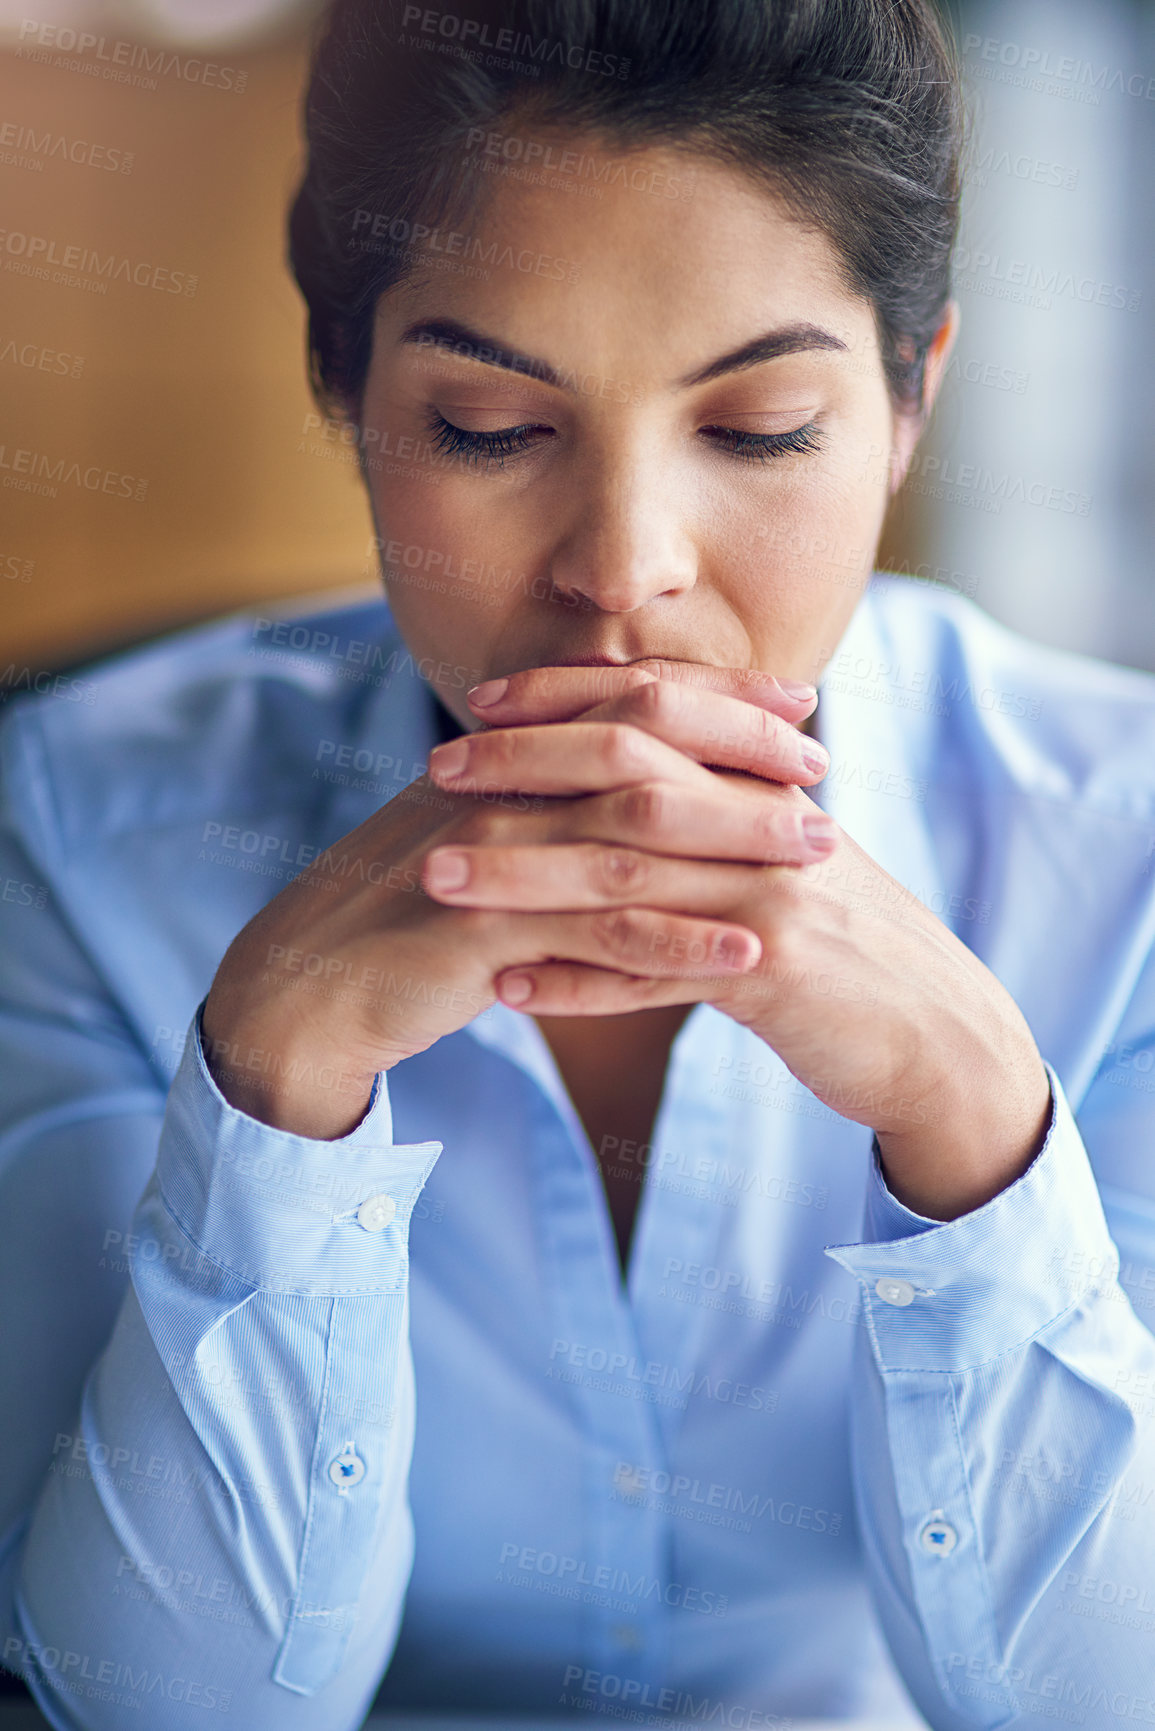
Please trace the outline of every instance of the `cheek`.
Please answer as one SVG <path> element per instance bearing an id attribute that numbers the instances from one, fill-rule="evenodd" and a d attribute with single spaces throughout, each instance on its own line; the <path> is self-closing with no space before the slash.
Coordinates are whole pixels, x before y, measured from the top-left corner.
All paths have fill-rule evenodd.
<path id="1" fill-rule="evenodd" d="M 799 468 L 789 486 L 775 487 L 730 517 L 725 529 L 725 584 L 730 602 L 746 624 L 758 664 L 799 677 L 814 678 L 848 623 L 872 570 L 887 499 L 888 457 L 884 428 L 867 425 L 806 469 Z"/>
<path id="2" fill-rule="evenodd" d="M 434 564 L 438 552 L 445 553 L 453 542 L 452 513 L 446 511 L 442 492 L 444 482 L 428 464 L 413 464 L 402 474 L 370 475 L 370 492 L 380 536 L 388 544 L 396 544 L 406 549 L 407 559 L 415 564 Z"/>
<path id="3" fill-rule="evenodd" d="M 745 572 L 747 581 L 764 582 L 769 571 L 787 594 L 799 588 L 811 593 L 815 584 L 827 580 L 841 588 L 871 566 L 887 499 L 888 453 L 879 440 L 859 438 L 829 452 L 806 469 L 799 469 L 789 486 L 768 488 L 764 497 L 739 514 L 731 513 L 725 533 L 734 554 L 730 568 Z"/>
<path id="4" fill-rule="evenodd" d="M 855 426 L 855 435 L 848 445 L 844 465 L 847 487 L 861 503 L 864 513 L 875 507 L 881 497 L 883 510 L 891 492 L 897 435 L 903 430 L 896 425 L 889 395 L 880 382 L 862 407 L 861 417 Z"/>
<path id="5" fill-rule="evenodd" d="M 414 654 L 470 667 L 470 685 L 492 673 L 493 656 L 520 612 L 537 604 L 526 549 L 518 546 L 509 510 L 493 515 L 478 509 L 476 488 L 449 475 L 436 481 L 372 474 L 370 489 L 381 549 L 379 559 L 384 585 L 396 623 Z M 455 701 L 456 694 L 442 691 L 442 699 L 467 729 L 477 724 L 470 711 Z"/>
<path id="6" fill-rule="evenodd" d="M 815 473 L 813 483 L 789 526 L 804 574 L 812 578 L 825 577 L 837 591 L 872 570 L 885 512 L 890 498 L 891 460 L 888 425 L 884 416 L 876 424 L 868 423 L 830 455 L 830 461 Z"/>
<path id="7" fill-rule="evenodd" d="M 403 477 L 372 478 L 370 488 L 380 544 L 379 564 L 394 616 L 409 642 L 453 646 L 470 641 L 478 615 L 493 616 L 493 586 L 486 583 L 481 551 L 473 547 L 439 496 L 441 483 Z"/>

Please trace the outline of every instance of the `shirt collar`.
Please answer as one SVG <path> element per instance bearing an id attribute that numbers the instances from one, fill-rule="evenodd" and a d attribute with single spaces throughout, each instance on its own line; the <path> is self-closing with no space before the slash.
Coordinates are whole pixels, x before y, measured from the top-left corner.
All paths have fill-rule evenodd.
<path id="1" fill-rule="evenodd" d="M 894 675 L 901 652 L 889 631 L 883 602 L 892 579 L 875 577 L 863 594 L 820 679 L 816 733 L 831 755 L 828 777 L 811 791 L 811 797 L 887 872 L 932 909 L 942 908 L 945 898 L 943 879 L 928 816 L 929 783 L 920 773 L 922 752 L 917 749 L 920 715 L 928 700 L 901 687 Z"/>

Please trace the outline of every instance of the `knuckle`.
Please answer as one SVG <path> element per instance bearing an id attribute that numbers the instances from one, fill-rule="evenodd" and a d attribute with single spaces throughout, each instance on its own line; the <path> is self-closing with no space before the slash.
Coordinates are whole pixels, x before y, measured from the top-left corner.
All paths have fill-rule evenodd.
<path id="1" fill-rule="evenodd" d="M 596 886 L 601 893 L 613 896 L 641 891 L 649 878 L 649 862 L 631 848 L 597 848 L 595 856 Z"/>
<path id="2" fill-rule="evenodd" d="M 805 964 L 805 952 L 799 950 L 792 940 L 790 932 L 778 921 L 760 922 L 758 932 L 762 947 L 760 970 L 767 970 L 775 975 L 790 974 L 799 963 Z"/>
<path id="3" fill-rule="evenodd" d="M 682 694 L 672 682 L 658 678 L 637 686 L 626 696 L 625 703 L 627 710 L 637 715 L 640 721 L 651 723 L 671 722 L 680 712 L 684 701 Z"/>
<path id="4" fill-rule="evenodd" d="M 631 910 L 618 909 L 602 914 L 595 915 L 592 922 L 592 930 L 595 940 L 603 950 L 613 957 L 621 957 L 628 954 L 634 946 L 638 933 L 638 919 Z"/>
<path id="5" fill-rule="evenodd" d="M 484 953 L 497 947 L 508 922 L 508 914 L 501 910 L 481 908 L 446 908 L 445 913 L 459 933 L 462 947 Z"/>
<path id="6" fill-rule="evenodd" d="M 604 767 L 613 774 L 631 773 L 644 766 L 646 761 L 645 746 L 646 736 L 636 728 L 627 724 L 612 723 L 607 726 L 601 746 Z"/>
<path id="7" fill-rule="evenodd" d="M 668 800 L 666 789 L 659 782 L 644 782 L 626 790 L 622 796 L 622 817 L 631 832 L 648 839 L 662 833 L 666 816 Z"/>
<path id="8" fill-rule="evenodd" d="M 480 775 L 501 776 L 503 772 L 513 770 L 518 763 L 520 738 L 517 729 L 496 729 L 484 735 L 479 757 Z"/>
<path id="9" fill-rule="evenodd" d="M 751 725 L 751 733 L 763 743 L 773 744 L 784 738 L 788 725 L 769 711 L 752 704 L 747 704 L 752 716 Z M 791 734 L 797 730 L 789 728 Z"/>
<path id="10" fill-rule="evenodd" d="M 807 840 L 803 825 L 804 812 L 792 804 L 779 816 L 779 832 L 784 844 L 793 851 L 804 853 L 807 849 Z"/>
<path id="11" fill-rule="evenodd" d="M 737 727 L 726 741 L 727 747 L 744 759 L 762 760 L 768 749 L 772 752 L 780 739 L 780 729 L 777 719 L 764 710 L 748 705 L 748 712 L 742 718 L 740 731 Z"/>
<path id="12" fill-rule="evenodd" d="M 755 803 L 750 819 L 751 834 L 759 849 L 775 857 L 785 848 L 796 851 L 802 840 L 801 813 L 783 809 L 782 803 L 776 800 L 760 800 Z"/>
<path id="13" fill-rule="evenodd" d="M 449 827 L 452 840 L 463 845 L 483 845 L 494 842 L 496 832 L 500 829 L 501 814 L 491 808 L 471 805 L 453 819 Z"/>

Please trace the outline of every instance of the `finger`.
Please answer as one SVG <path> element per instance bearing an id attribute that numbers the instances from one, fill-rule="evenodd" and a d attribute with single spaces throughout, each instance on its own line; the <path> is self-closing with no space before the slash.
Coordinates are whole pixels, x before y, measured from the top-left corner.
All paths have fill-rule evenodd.
<path id="1" fill-rule="evenodd" d="M 708 773 L 675 748 L 636 727 L 621 723 L 589 724 L 579 721 L 560 726 L 548 725 L 498 729 L 467 735 L 439 746 L 429 754 L 428 773 L 439 787 L 492 800 L 502 792 L 570 797 L 663 778 L 676 784 L 708 779 Z"/>
<path id="2" fill-rule="evenodd" d="M 571 962 L 549 962 L 532 967 L 517 967 L 498 975 L 495 985 L 499 998 L 508 1005 L 540 1015 L 605 1015 L 627 1013 L 645 1008 L 701 1001 L 712 993 L 709 980 L 662 979 L 637 976 Z"/>
<path id="3" fill-rule="evenodd" d="M 592 797 L 565 808 L 554 808 L 546 814 L 547 839 L 590 840 L 612 845 L 633 846 L 655 854 L 694 859 L 739 861 L 751 865 L 808 863 L 831 854 L 843 838 L 841 829 L 801 789 L 777 788 L 726 776 L 711 776 L 706 786 L 681 787 L 654 781 Z"/>
<path id="4" fill-rule="evenodd" d="M 562 846 L 456 847 L 432 849 L 423 864 L 422 885 L 433 899 L 451 905 L 527 911 L 574 911 L 600 908 L 643 906 L 722 917 L 758 889 L 751 874 L 765 872 L 765 866 L 665 857 L 633 848 L 583 843 Z"/>
<path id="5" fill-rule="evenodd" d="M 844 837 L 838 825 L 801 789 L 758 782 L 720 771 L 690 785 L 651 781 L 569 801 L 541 799 L 538 810 L 518 811 L 510 808 L 523 796 L 506 796 L 507 804 L 471 809 L 461 827 L 461 840 L 447 843 L 455 848 L 557 845 L 596 842 L 612 847 L 632 847 L 669 857 L 721 861 L 732 860 L 754 865 L 810 863 L 833 852 Z"/>
<path id="6" fill-rule="evenodd" d="M 523 957 L 520 965 L 532 967 L 551 961 L 573 961 L 644 977 L 732 979 L 757 965 L 763 951 L 759 937 L 749 929 L 731 921 L 710 920 L 646 908 L 624 907 L 589 913 L 559 913 L 545 921 L 537 914 L 524 922 Z M 493 916 L 464 909 L 455 917 L 488 921 Z"/>
<path id="7" fill-rule="evenodd" d="M 800 732 L 793 724 L 768 710 L 723 693 L 666 681 L 655 681 L 628 691 L 585 713 L 582 723 L 628 723 L 667 742 L 705 766 L 736 769 L 757 777 L 784 783 L 812 784 L 826 774 L 830 756 L 819 742 Z"/>
<path id="8" fill-rule="evenodd" d="M 501 679 L 488 680 L 467 693 L 471 708 L 493 726 L 522 725 L 535 722 L 570 720 L 598 705 L 660 679 L 697 689 L 717 691 L 766 709 L 796 723 L 812 712 L 818 700 L 814 685 L 777 678 L 761 670 L 717 667 L 695 662 L 650 658 L 620 666 L 547 666 L 516 672 Z"/>

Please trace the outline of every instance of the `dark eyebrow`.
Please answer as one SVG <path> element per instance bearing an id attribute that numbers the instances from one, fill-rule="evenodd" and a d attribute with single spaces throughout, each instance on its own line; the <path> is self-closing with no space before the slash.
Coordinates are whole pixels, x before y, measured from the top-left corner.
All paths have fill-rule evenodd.
<path id="1" fill-rule="evenodd" d="M 789 325 L 767 333 L 720 357 L 698 371 L 682 378 L 678 383 L 683 388 L 701 384 L 728 373 L 752 367 L 781 356 L 811 350 L 846 350 L 847 345 L 832 333 L 820 327 L 804 322 Z"/>
<path id="2" fill-rule="evenodd" d="M 545 361 L 504 348 L 498 341 L 450 318 L 417 321 L 402 332 L 400 342 L 442 347 L 469 360 L 528 375 L 558 389 L 572 391 L 576 388 Z M 690 388 L 734 371 L 750 368 L 781 356 L 809 350 L 846 350 L 846 344 L 826 329 L 807 323 L 795 323 L 764 334 L 711 362 L 703 368 L 676 381 L 680 388 Z"/>
<path id="3" fill-rule="evenodd" d="M 400 342 L 437 346 L 470 360 L 531 376 L 560 389 L 572 389 L 554 369 L 542 360 L 507 349 L 495 340 L 453 319 L 422 320 L 408 326 L 401 334 Z"/>

